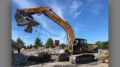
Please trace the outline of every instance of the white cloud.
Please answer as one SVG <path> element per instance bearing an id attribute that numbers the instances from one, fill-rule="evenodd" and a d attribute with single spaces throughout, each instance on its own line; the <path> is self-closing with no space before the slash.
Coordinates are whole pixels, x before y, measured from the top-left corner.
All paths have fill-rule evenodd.
<path id="1" fill-rule="evenodd" d="M 56 1 L 52 3 L 48 3 L 48 7 L 49 5 L 53 11 L 57 14 L 59 15 L 57 16 L 59 16 L 63 19 L 64 19 L 63 14 L 63 8 L 60 4 L 59 6 L 57 2 L 56 4 Z"/>
<path id="2" fill-rule="evenodd" d="M 93 9 L 89 10 L 94 14 L 99 14 L 102 8 L 104 7 L 103 4 L 94 4 Z"/>
<path id="3" fill-rule="evenodd" d="M 34 3 L 30 0 L 23 0 L 17 1 L 19 0 L 13 0 L 14 3 L 21 8 L 29 8 L 38 6 L 38 5 Z"/>
<path id="4" fill-rule="evenodd" d="M 88 0 L 87 3 L 88 1 L 88 6 L 90 9 L 89 8 L 90 13 L 95 14 L 100 14 L 100 11 L 104 8 L 104 4 L 101 2 L 105 0 L 98 0 L 100 1 L 94 0 Z M 90 5 L 92 6 L 89 6 Z"/>
<path id="5" fill-rule="evenodd" d="M 82 13 L 80 12 L 82 11 L 78 10 L 82 5 L 83 4 L 82 1 L 78 1 L 74 0 L 72 3 L 71 7 L 70 5 L 71 10 L 72 11 L 70 11 L 73 17 L 74 18 L 78 16 L 78 15 Z"/>
<path id="6" fill-rule="evenodd" d="M 82 4 L 81 0 L 80 2 L 74 1 L 73 2 L 71 7 L 73 10 L 71 11 L 76 11 Z"/>
<path id="7" fill-rule="evenodd" d="M 82 24 L 77 25 L 79 24 L 74 24 L 73 28 L 75 33 L 81 32 L 81 30 L 83 30 L 86 25 Z"/>
<path id="8" fill-rule="evenodd" d="M 77 12 L 73 15 L 73 19 L 74 18 L 81 14 L 81 12 Z"/>

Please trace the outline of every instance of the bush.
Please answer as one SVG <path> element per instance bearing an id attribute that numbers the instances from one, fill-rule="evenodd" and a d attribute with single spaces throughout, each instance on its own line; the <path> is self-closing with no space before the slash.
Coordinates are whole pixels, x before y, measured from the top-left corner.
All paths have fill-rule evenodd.
<path id="1" fill-rule="evenodd" d="M 40 52 L 38 56 L 40 61 L 41 62 L 45 62 L 50 60 L 51 56 L 51 54 L 47 52 Z"/>
<path id="2" fill-rule="evenodd" d="M 47 52 L 40 52 L 37 57 L 35 56 L 31 56 L 26 60 L 37 62 L 35 63 L 45 62 L 49 61 L 51 57 L 51 55 Z"/>

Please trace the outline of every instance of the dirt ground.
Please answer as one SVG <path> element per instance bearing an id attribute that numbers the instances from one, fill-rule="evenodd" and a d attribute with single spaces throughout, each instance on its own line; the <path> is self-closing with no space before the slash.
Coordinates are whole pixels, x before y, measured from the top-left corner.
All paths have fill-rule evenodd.
<path id="1" fill-rule="evenodd" d="M 42 64 L 33 65 L 29 66 L 25 66 L 28 67 L 109 67 L 108 64 L 110 63 L 103 63 L 96 61 L 87 63 L 79 64 L 72 64 L 69 62 L 50 62 Z M 106 52 L 107 54 L 108 50 L 99 50 L 99 52 L 98 53 L 94 53 L 95 57 L 98 58 L 99 58 L 105 55 Z"/>
<path id="2" fill-rule="evenodd" d="M 28 66 L 24 66 L 27 67 L 108 67 L 108 63 L 105 63 L 93 62 L 85 64 L 72 64 L 69 62 L 58 62 L 56 63 L 47 63 L 34 65 Z"/>
<path id="3" fill-rule="evenodd" d="M 74 64 L 73 64 L 68 61 L 62 62 L 54 61 L 43 63 L 36 64 L 34 65 L 30 64 L 29 66 L 28 65 L 26 66 L 22 66 L 23 67 L 109 67 L 108 66 L 109 63 L 103 63 L 99 62 L 96 60 L 88 63 Z M 102 57 L 107 53 L 108 53 L 108 50 L 102 50 L 100 49 L 99 48 L 98 53 L 93 53 L 96 59 L 98 59 Z M 23 61 L 22 62 L 24 61 L 20 58 L 24 56 L 25 55 L 24 54 L 29 53 L 36 53 L 33 51 L 34 52 L 24 51 L 26 50 L 22 51 L 21 52 L 23 55 L 20 54 L 20 55 L 14 57 L 13 59 L 16 60 L 21 60 L 19 62 Z M 13 66 L 11 67 L 17 67 L 15 66 Z M 17 66 L 18 67 L 22 67 L 20 66 Z M 30 49 L 30 51 L 31 51 L 31 50 Z M 27 53 L 24 53 L 25 52 Z M 24 58 L 23 57 L 23 59 L 24 59 Z"/>

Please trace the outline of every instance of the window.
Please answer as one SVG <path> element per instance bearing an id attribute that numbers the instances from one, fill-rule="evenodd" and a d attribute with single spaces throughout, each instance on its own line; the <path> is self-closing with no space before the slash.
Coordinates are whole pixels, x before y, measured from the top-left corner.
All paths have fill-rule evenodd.
<path id="1" fill-rule="evenodd" d="M 79 42 L 79 40 L 76 40 L 77 45 Z"/>
<path id="2" fill-rule="evenodd" d="M 81 40 L 81 45 L 85 44 L 84 43 L 84 40 Z"/>
<path id="3" fill-rule="evenodd" d="M 87 41 L 85 40 L 84 39 L 84 44 L 88 45 L 87 44 Z"/>

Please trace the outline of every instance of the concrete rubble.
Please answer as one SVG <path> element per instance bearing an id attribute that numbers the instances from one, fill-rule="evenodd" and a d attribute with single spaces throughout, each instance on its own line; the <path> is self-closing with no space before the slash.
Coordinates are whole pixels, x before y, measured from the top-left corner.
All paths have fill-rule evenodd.
<path id="1" fill-rule="evenodd" d="M 35 56 L 39 55 L 38 54 L 38 53 L 43 52 L 48 52 L 53 55 L 55 54 L 59 54 L 61 50 L 65 50 L 64 49 L 58 48 L 47 48 L 43 47 L 39 47 L 36 49 L 34 48 L 30 49 L 26 49 L 22 48 L 21 51 L 21 53 L 25 54 L 23 55 L 32 56 L 30 55 Z M 17 51 L 13 52 L 16 53 L 17 53 Z"/>
<path id="2" fill-rule="evenodd" d="M 17 54 L 17 51 L 14 51 L 14 55 L 12 55 L 12 66 L 14 67 L 15 65 L 19 65 L 17 66 L 22 65 L 30 65 L 31 67 L 35 67 L 33 66 L 37 67 L 37 66 L 33 65 L 37 63 L 29 61 L 26 59 L 30 56 L 38 56 L 38 53 L 43 52 L 50 52 L 48 53 L 52 54 L 52 59 L 55 59 L 58 57 L 56 55 L 61 51 L 59 50 L 63 50 L 65 49 L 55 48 L 50 48 L 40 47 L 36 49 L 32 48 L 33 49 L 21 49 L 21 53 L 19 54 Z M 99 49 L 99 52 L 98 53 L 94 53 L 95 57 L 98 59 L 103 56 L 106 54 L 104 53 L 108 53 L 108 50 L 105 50 Z M 56 60 L 54 61 L 45 63 L 46 64 L 50 65 L 48 64 L 54 65 L 58 63 L 60 64 L 63 62 L 58 62 Z M 71 63 L 69 62 L 64 62 L 66 63 L 71 65 Z M 43 67 L 42 64 L 41 63 L 36 65 L 40 65 L 42 67 Z M 43 65 L 46 66 L 44 64 Z M 107 67 L 106 65 L 105 67 Z M 38 66 L 38 67 L 39 67 L 40 66 Z"/>

